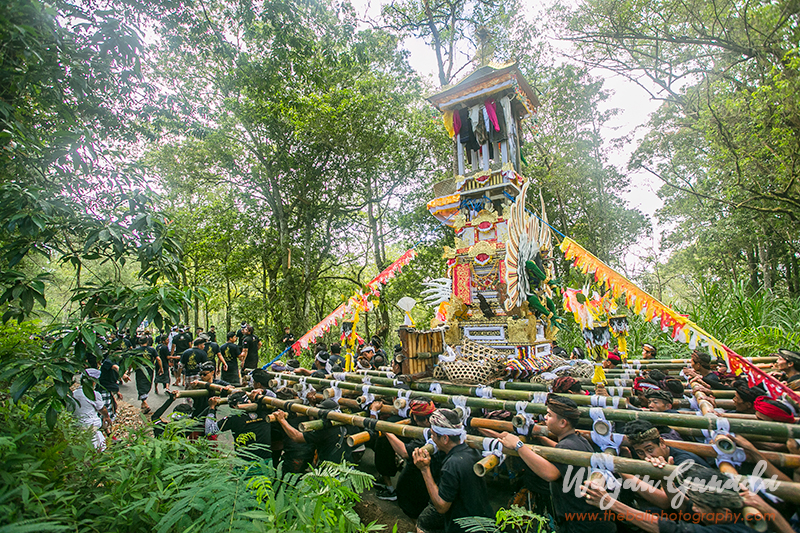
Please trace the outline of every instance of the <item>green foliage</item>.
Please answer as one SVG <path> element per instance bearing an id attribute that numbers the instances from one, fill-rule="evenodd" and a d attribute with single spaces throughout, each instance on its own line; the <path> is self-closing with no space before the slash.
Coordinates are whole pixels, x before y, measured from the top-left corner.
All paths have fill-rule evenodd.
<path id="1" fill-rule="evenodd" d="M 503 532 L 526 533 L 545 533 L 549 532 L 547 517 L 534 513 L 517 505 L 513 505 L 508 509 L 503 508 L 499 509 L 494 520 L 489 518 L 481 517 L 473 517 L 461 518 L 454 520 L 469 533 L 498 533 Z"/>
<path id="2" fill-rule="evenodd" d="M 324 465 L 307 475 L 285 474 L 265 463 L 246 461 L 225 453 L 215 442 L 206 440 L 189 441 L 179 435 L 181 431 L 168 431 L 163 438 L 156 439 L 141 431 L 123 443 L 111 444 L 105 452 L 96 452 L 90 442 L 90 434 L 71 423 L 69 417 L 62 417 L 53 429 L 48 428 L 40 414 L 34 414 L 25 401 L 12 407 L 4 402 L 0 407 L 0 521 L 10 531 L 76 531 L 85 532 L 116 531 L 142 532 L 232 531 L 376 531 L 375 525 L 363 526 L 351 509 L 360 492 L 371 486 L 371 477 L 346 465 Z"/>

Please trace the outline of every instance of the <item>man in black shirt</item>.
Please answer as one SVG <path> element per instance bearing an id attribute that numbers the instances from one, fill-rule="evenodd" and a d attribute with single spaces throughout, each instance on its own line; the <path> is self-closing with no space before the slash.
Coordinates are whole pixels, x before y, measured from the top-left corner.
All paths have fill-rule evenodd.
<path id="1" fill-rule="evenodd" d="M 140 408 L 144 414 L 150 413 L 151 409 L 147 403 L 147 399 L 152 385 L 154 373 L 154 368 L 160 368 L 161 362 L 157 355 L 156 350 L 149 346 L 149 338 L 142 336 L 137 338 L 137 346 L 134 352 L 146 361 L 136 365 L 135 378 L 138 398 L 141 402 Z"/>
<path id="2" fill-rule="evenodd" d="M 286 350 L 294 344 L 295 340 L 293 335 L 290 331 L 289 325 L 284 328 L 284 335 L 282 341 L 281 341 L 284 345 Z"/>
<path id="3" fill-rule="evenodd" d="M 411 519 L 417 519 L 423 510 L 429 505 L 430 501 L 422 473 L 412 462 L 413 451 L 427 444 L 425 440 L 420 438 L 405 442 L 395 435 L 387 432 L 385 437 L 397 455 L 406 461 L 404 467 L 397 478 L 395 490 L 398 505 Z M 426 399 L 413 399 L 409 404 L 411 421 L 414 426 L 426 428 L 430 427 L 429 417 L 435 410 L 434 403 Z M 440 476 L 442 455 L 436 452 L 431 459 L 431 470 L 433 479 L 438 482 Z"/>
<path id="4" fill-rule="evenodd" d="M 207 334 L 208 336 L 210 341 L 215 343 L 217 342 L 216 335 L 215 326 L 211 325 Z"/>
<path id="5" fill-rule="evenodd" d="M 258 365 L 259 359 L 259 350 L 261 346 L 261 340 L 255 335 L 253 326 L 247 326 L 246 335 L 242 343 L 242 353 L 240 357 L 242 364 L 242 374 L 246 376 L 247 370 L 255 369 Z"/>
<path id="6" fill-rule="evenodd" d="M 192 344 L 192 340 L 190 336 L 183 325 L 178 329 L 178 333 L 173 338 L 173 355 L 182 356 L 185 351 L 191 348 Z M 181 384 L 181 372 L 179 371 L 176 376 L 176 380 L 174 384 L 176 386 Z"/>
<path id="7" fill-rule="evenodd" d="M 604 520 L 603 514 L 596 511 L 581 497 L 576 495 L 574 489 L 570 490 L 564 482 L 568 471 L 572 469 L 571 476 L 578 476 L 581 471 L 576 471 L 569 465 L 552 462 L 540 456 L 529 446 L 525 446 L 517 436 L 509 433 L 503 433 L 500 438 L 505 448 L 516 449 L 520 457 L 537 476 L 550 483 L 550 491 L 558 533 L 615 533 L 617 529 L 615 522 Z M 547 412 L 545 419 L 547 428 L 558 440 L 556 448 L 594 453 L 593 448 L 587 440 L 575 433 L 575 428 L 581 415 L 574 401 L 550 393 L 547 400 Z M 580 521 L 571 518 L 574 513 L 595 514 L 594 518 Z"/>
<path id="8" fill-rule="evenodd" d="M 326 461 L 337 463 L 341 463 L 348 449 L 346 442 L 348 432 L 346 426 L 327 426 L 321 430 L 308 432 L 301 432 L 287 422 L 287 413 L 279 409 L 275 413 L 276 418 L 285 432 L 287 437 L 297 443 L 307 443 L 312 445 L 317 449 L 318 463 Z M 339 408 L 337 403 L 329 398 L 318 405 L 319 409 L 335 410 Z"/>
<path id="9" fill-rule="evenodd" d="M 159 344 L 156 350 L 160 364 L 160 366 L 156 368 L 156 374 L 154 382 L 154 389 L 156 394 L 158 394 L 158 385 L 163 383 L 165 391 L 170 391 L 170 381 L 169 369 L 170 365 L 170 352 L 168 344 L 168 335 L 165 334 L 157 338 L 159 339 Z"/>
<path id="10" fill-rule="evenodd" d="M 214 434 L 218 432 L 231 431 L 237 451 L 256 456 L 264 461 L 272 460 L 271 443 L 271 424 L 266 413 L 262 411 L 248 412 L 230 415 L 216 422 L 216 408 L 220 400 L 220 397 L 211 397 L 208 401 L 209 411 L 206 418 L 206 435 Z M 247 403 L 247 397 L 246 393 L 239 391 L 228 396 L 228 406 L 232 409 L 236 409 L 241 403 Z"/>
<path id="11" fill-rule="evenodd" d="M 219 347 L 218 359 L 221 366 L 221 379 L 228 382 L 236 384 L 241 383 L 241 378 L 239 374 L 239 358 L 241 354 L 241 350 L 236 343 L 236 332 L 231 330 L 228 334 L 226 343 Z"/>
<path id="12" fill-rule="evenodd" d="M 724 488 L 719 479 L 719 472 L 695 464 L 682 476 L 678 476 L 677 482 L 691 507 L 691 512 L 684 512 L 687 521 L 677 522 L 669 520 L 658 513 L 644 513 L 615 499 L 602 488 L 590 482 L 585 482 L 586 492 L 586 500 L 593 506 L 609 511 L 625 521 L 648 533 L 746 533 L 753 530 L 741 519 L 744 502 L 741 496 L 732 490 Z M 774 517 L 773 509 L 760 500 L 764 516 Z M 772 518 L 783 527 L 782 531 L 791 531 L 789 524 L 778 515 L 780 519 Z M 699 518 L 702 524 L 688 522 Z M 748 498 L 755 500 L 748 491 L 744 491 Z M 596 531 L 606 531 L 601 528 Z"/>
<path id="13" fill-rule="evenodd" d="M 466 434 L 458 414 L 454 411 L 447 409 L 437 409 L 430 417 L 431 436 L 438 449 L 445 454 L 438 483 L 434 479 L 431 469 L 431 456 L 424 447 L 414 450 L 412 454 L 414 464 L 421 470 L 433 508 L 440 514 L 444 515 L 444 533 L 462 533 L 467 531 L 456 523 L 454 519 L 480 516 L 494 519 L 495 514 L 488 502 L 488 493 L 485 480 L 474 473 L 474 465 L 482 458 L 479 452 L 469 447 L 463 442 Z M 427 508 L 420 517 L 426 513 Z"/>
<path id="14" fill-rule="evenodd" d="M 198 378 L 200 364 L 208 361 L 207 353 L 205 350 L 205 339 L 199 338 L 193 341 L 194 347 L 188 349 L 181 354 L 180 365 L 183 370 L 185 381 L 186 388 L 191 381 Z"/>

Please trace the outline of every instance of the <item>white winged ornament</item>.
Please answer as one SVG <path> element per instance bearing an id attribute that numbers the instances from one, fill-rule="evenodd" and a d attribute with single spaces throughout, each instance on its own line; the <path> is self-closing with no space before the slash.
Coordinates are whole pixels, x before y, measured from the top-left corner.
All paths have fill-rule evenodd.
<path id="1" fill-rule="evenodd" d="M 544 257 L 550 251 L 552 238 L 543 199 L 540 194 L 542 223 L 535 217 L 528 215 L 525 210 L 525 200 L 530 181 L 525 181 L 521 191 L 510 209 L 510 219 L 508 223 L 508 239 L 506 243 L 506 254 L 505 258 L 507 283 L 507 298 L 505 302 L 506 311 L 510 311 L 523 305 L 533 293 L 530 286 L 526 270 L 526 261 L 533 261 L 537 253 L 541 252 Z"/>

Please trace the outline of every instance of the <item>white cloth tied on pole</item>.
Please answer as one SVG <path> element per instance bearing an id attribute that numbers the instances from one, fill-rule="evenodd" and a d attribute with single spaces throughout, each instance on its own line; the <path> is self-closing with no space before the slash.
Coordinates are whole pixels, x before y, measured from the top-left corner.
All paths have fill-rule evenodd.
<path id="1" fill-rule="evenodd" d="M 411 394 L 411 390 L 404 390 L 400 389 L 398 392 L 397 397 L 405 400 L 405 407 L 399 410 L 397 415 L 407 419 L 410 408 L 410 401 L 409 399 Z"/>
<path id="2" fill-rule="evenodd" d="M 334 380 L 330 382 L 330 386 L 333 390 L 334 392 L 334 396 L 332 399 L 338 403 L 338 401 L 342 396 L 342 391 L 339 387 L 339 382 L 338 380 Z"/>
<path id="3" fill-rule="evenodd" d="M 442 394 L 442 385 L 437 382 L 433 382 L 429 384 L 429 392 L 435 394 Z"/>
<path id="4" fill-rule="evenodd" d="M 477 386 L 475 392 L 475 394 L 479 397 L 486 399 L 494 399 L 492 392 L 493 391 L 492 387 L 486 386 Z"/>
<path id="5" fill-rule="evenodd" d="M 452 396 L 451 400 L 453 404 L 456 409 L 460 409 L 462 414 L 461 417 L 462 424 L 466 425 L 466 423 L 469 418 L 471 414 L 471 408 L 467 406 L 467 397 L 463 396 Z"/>
<path id="6" fill-rule="evenodd" d="M 364 398 L 364 402 L 363 402 L 361 407 L 366 408 L 372 404 L 375 400 L 375 396 L 369 391 L 370 385 L 364 384 L 362 387 L 362 394 Z"/>
<path id="7" fill-rule="evenodd" d="M 538 404 L 545 404 L 546 402 L 548 393 L 543 391 L 535 391 L 532 396 L 531 403 Z"/>
<path id="8" fill-rule="evenodd" d="M 524 417 L 525 421 L 524 425 L 520 427 L 515 428 L 517 433 L 521 435 L 527 435 L 530 429 L 535 423 L 535 414 L 526 412 L 527 403 L 523 401 L 517 401 L 515 405 L 516 410 L 516 414 L 519 416 Z"/>
<path id="9" fill-rule="evenodd" d="M 346 381 L 346 373 L 333 373 L 332 376 L 336 381 Z"/>
<path id="10" fill-rule="evenodd" d="M 438 450 L 438 448 L 431 436 L 431 433 L 430 428 L 425 428 L 423 432 L 423 438 L 425 439 L 425 443 L 428 444 L 432 445 L 435 454 Z"/>
<path id="11" fill-rule="evenodd" d="M 503 446 L 502 442 L 498 439 L 494 438 L 483 438 L 483 448 L 484 448 L 482 453 L 483 457 L 488 457 L 489 455 L 493 455 L 497 456 L 499 460 L 498 464 L 502 464 L 507 456 L 503 452 Z"/>
<path id="12" fill-rule="evenodd" d="M 598 472 L 604 476 L 607 490 L 612 491 L 616 488 L 618 481 L 613 475 L 614 469 L 614 456 L 604 453 L 593 453 L 590 459 L 590 472 Z"/>
<path id="13" fill-rule="evenodd" d="M 371 376 L 366 374 L 365 374 L 363 375 L 362 376 L 362 384 L 369 385 L 371 385 Z"/>
<path id="14" fill-rule="evenodd" d="M 397 376 L 391 371 L 387 371 L 386 374 L 385 373 L 387 379 L 393 379 Z"/>

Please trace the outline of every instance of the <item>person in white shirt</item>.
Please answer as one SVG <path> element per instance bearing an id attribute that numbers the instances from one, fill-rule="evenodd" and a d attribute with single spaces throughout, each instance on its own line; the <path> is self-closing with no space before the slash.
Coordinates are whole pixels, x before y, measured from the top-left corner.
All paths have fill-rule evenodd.
<path id="1" fill-rule="evenodd" d="M 100 393 L 94 390 L 95 382 L 100 376 L 100 370 L 91 368 L 85 371 L 81 378 L 81 387 L 77 388 L 72 394 L 76 404 L 73 409 L 73 415 L 76 421 L 83 425 L 94 428 L 95 432 L 92 442 L 99 451 L 105 449 L 105 437 L 102 431 L 103 426 L 109 427 L 111 423 L 110 417 Z M 88 385 L 91 389 L 93 397 L 91 398 L 87 397 L 83 389 L 84 385 Z"/>

